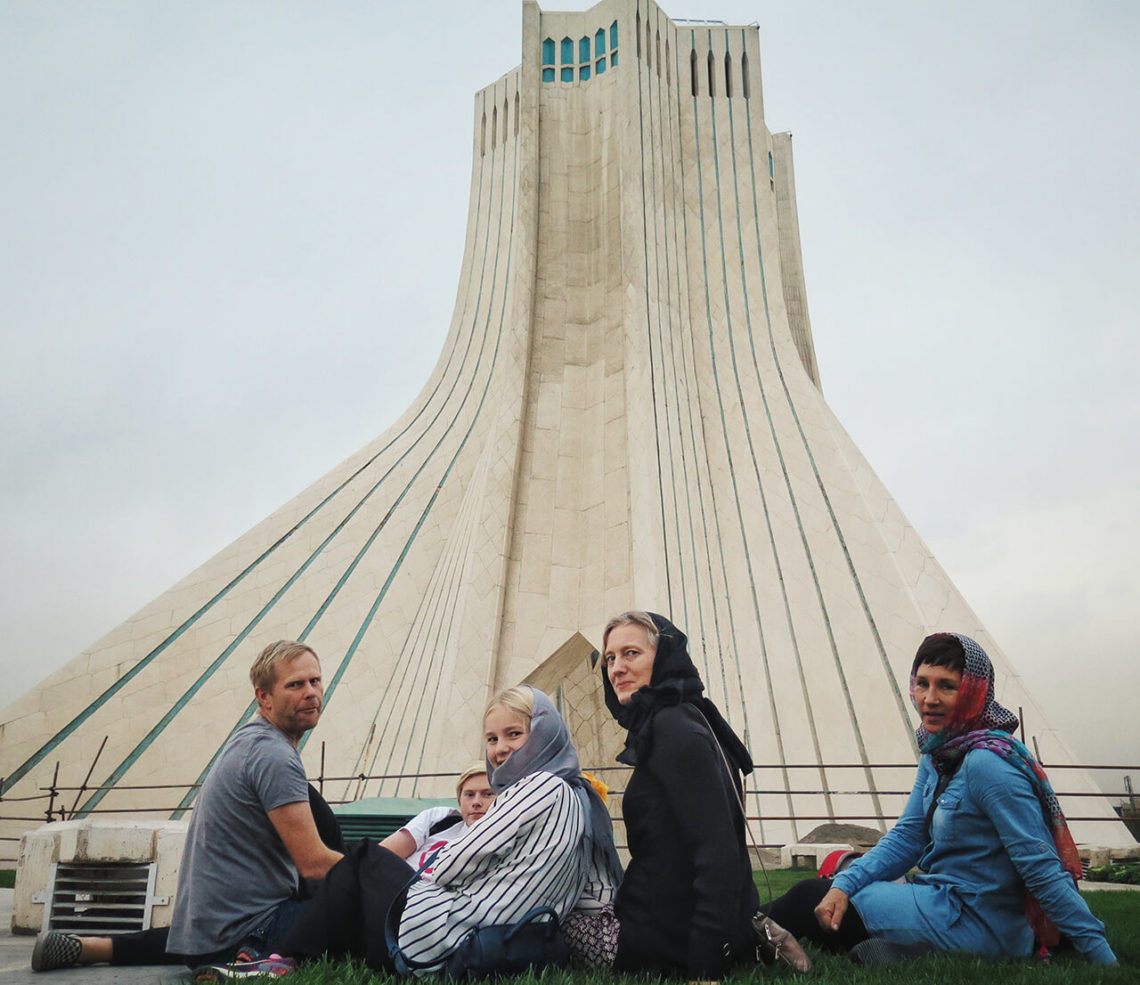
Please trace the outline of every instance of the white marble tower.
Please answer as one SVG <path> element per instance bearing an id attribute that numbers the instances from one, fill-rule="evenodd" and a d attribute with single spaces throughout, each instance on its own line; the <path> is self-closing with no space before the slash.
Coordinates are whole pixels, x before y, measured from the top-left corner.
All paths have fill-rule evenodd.
<path id="1" fill-rule="evenodd" d="M 166 804 L 165 817 L 191 806 L 193 796 L 132 788 L 197 782 L 232 729 L 252 712 L 247 666 L 264 643 L 281 637 L 307 639 L 322 657 L 327 686 L 325 715 L 303 750 L 310 773 L 342 778 L 324 789 L 333 800 L 376 794 L 447 794 L 451 781 L 410 776 L 458 772 L 479 751 L 481 710 L 492 691 L 528 677 L 556 693 L 591 766 L 612 764 L 617 734 L 600 710 L 600 684 L 589 659 L 607 615 L 633 606 L 665 612 L 687 631 L 708 689 L 760 764 L 750 807 L 765 843 L 792 841 L 827 818 L 897 814 L 916 759 L 905 675 L 915 646 L 931 630 L 956 630 L 976 637 L 994 658 L 1002 703 L 1023 712 L 1028 737 L 1049 765 L 1073 760 L 1014 671 L 830 411 L 821 389 L 804 293 L 790 136 L 770 133 L 764 118 L 757 28 L 673 21 L 650 0 L 606 0 L 583 12 L 545 12 L 523 3 L 522 63 L 475 95 L 470 210 L 457 304 L 439 363 L 414 404 L 391 428 L 0 714 L 0 766 L 5 807 L 49 784 L 58 761 L 60 783 L 76 786 L 95 764 L 79 813 Z M 1077 840 L 1109 845 L 1131 840 L 1118 822 L 1075 822 Z M 1084 772 L 1062 770 L 1053 777 L 1061 790 L 1094 790 Z M 1091 797 L 1065 805 L 1075 817 L 1108 816 Z M 0 836 L 12 837 L 30 825 L 5 820 Z"/>

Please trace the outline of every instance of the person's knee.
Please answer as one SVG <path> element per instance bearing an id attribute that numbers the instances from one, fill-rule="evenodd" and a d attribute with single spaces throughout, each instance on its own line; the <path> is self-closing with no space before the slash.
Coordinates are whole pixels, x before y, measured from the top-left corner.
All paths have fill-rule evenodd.
<path id="1" fill-rule="evenodd" d="M 785 897 L 790 898 L 798 908 L 805 908 L 813 913 L 815 908 L 832 887 L 831 880 L 823 878 L 812 878 L 801 881 L 791 888 Z"/>

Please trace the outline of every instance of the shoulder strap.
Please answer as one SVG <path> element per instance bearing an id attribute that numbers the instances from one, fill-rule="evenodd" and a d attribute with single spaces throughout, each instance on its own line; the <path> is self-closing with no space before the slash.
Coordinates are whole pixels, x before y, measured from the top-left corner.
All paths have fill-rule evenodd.
<path id="1" fill-rule="evenodd" d="M 740 771 L 734 768 L 724 751 L 711 724 L 700 708 L 694 705 L 690 705 L 701 717 L 709 729 L 714 745 L 717 749 L 727 772 L 730 784 L 736 796 L 737 802 L 740 809 L 744 827 L 764 877 L 770 902 L 774 896 L 762 854 L 756 841 L 748 818 L 744 796 L 747 784 L 747 776 L 740 775 Z M 739 785 L 735 780 L 739 776 Z"/>
<path id="2" fill-rule="evenodd" d="M 461 817 L 458 811 L 452 810 L 444 817 L 437 821 L 429 828 L 428 835 L 432 836 L 455 825 Z"/>
<path id="3" fill-rule="evenodd" d="M 396 905 L 403 897 L 406 901 L 406 893 L 426 869 L 431 866 L 442 849 L 433 852 L 415 872 L 391 903 L 385 918 L 385 940 L 390 958 L 398 975 L 405 978 L 411 970 L 424 968 L 440 963 L 438 958 L 430 962 L 421 962 L 407 957 L 398 946 L 398 920 L 404 909 L 401 908 L 398 915 Z"/>

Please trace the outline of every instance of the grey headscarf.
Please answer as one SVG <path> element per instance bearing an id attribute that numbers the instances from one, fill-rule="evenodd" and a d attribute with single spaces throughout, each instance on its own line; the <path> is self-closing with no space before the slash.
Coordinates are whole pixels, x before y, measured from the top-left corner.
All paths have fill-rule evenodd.
<path id="1" fill-rule="evenodd" d="M 497 768 L 487 759 L 488 781 L 497 794 L 527 776 L 537 772 L 549 772 L 563 779 L 574 791 L 583 809 L 585 820 L 584 840 L 588 858 L 599 848 L 606 858 L 608 873 L 615 886 L 621 881 L 622 872 L 614 844 L 612 822 L 608 810 L 598 794 L 581 772 L 578 755 L 563 719 L 549 697 L 539 689 L 531 687 L 534 698 L 534 706 L 527 743 L 512 753 L 502 765 Z"/>

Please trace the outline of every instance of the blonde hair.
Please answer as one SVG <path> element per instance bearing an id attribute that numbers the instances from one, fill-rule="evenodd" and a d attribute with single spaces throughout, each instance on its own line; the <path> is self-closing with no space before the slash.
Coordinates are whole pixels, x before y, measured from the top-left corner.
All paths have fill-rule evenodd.
<path id="1" fill-rule="evenodd" d="M 468 780 L 477 775 L 486 775 L 488 772 L 488 768 L 485 762 L 481 761 L 473 764 L 467 768 L 459 775 L 456 787 L 456 795 L 457 799 L 461 796 L 463 787 Z"/>
<path id="2" fill-rule="evenodd" d="M 607 643 L 608 637 L 613 629 L 623 625 L 635 625 L 645 629 L 648 645 L 656 650 L 660 636 L 660 631 L 648 612 L 640 610 L 629 610 L 613 617 L 608 621 L 603 632 L 603 651 Z"/>
<path id="3" fill-rule="evenodd" d="M 534 714 L 534 692 L 529 686 L 517 685 L 500 692 L 493 697 L 486 707 L 484 713 L 484 721 L 494 708 L 503 707 L 524 717 L 529 727 L 530 721 Z"/>
<path id="4" fill-rule="evenodd" d="M 310 654 L 319 662 L 319 658 L 313 649 L 305 643 L 287 640 L 280 640 L 266 646 L 255 659 L 250 669 L 250 680 L 256 690 L 271 691 L 277 681 L 277 669 L 279 665 L 291 662 L 306 653 Z"/>

